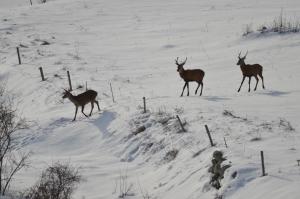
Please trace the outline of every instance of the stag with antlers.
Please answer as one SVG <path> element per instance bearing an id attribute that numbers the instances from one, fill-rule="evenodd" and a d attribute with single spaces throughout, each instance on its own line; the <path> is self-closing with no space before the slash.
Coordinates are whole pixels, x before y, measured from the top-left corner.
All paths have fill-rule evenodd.
<path id="1" fill-rule="evenodd" d="M 241 52 L 239 53 L 238 58 L 239 59 L 237 63 L 237 65 L 239 65 L 241 69 L 243 77 L 241 84 L 238 90 L 238 92 L 239 92 L 246 77 L 250 78 L 249 79 L 249 87 L 248 92 L 250 92 L 250 86 L 251 78 L 253 75 L 256 80 L 256 85 L 254 89 L 254 91 L 256 91 L 259 79 L 258 80 L 258 75 L 261 79 L 262 81 L 262 88 L 265 89 L 264 83 L 264 79 L 262 74 L 263 70 L 263 68 L 261 65 L 257 64 L 249 65 L 251 64 L 245 64 L 245 60 L 248 53 L 248 51 L 247 51 L 244 57 L 239 57 L 241 56 Z"/>
<path id="2" fill-rule="evenodd" d="M 91 116 L 94 106 L 94 104 L 95 102 L 98 107 L 99 112 L 100 110 L 100 109 L 98 101 L 96 100 L 97 94 L 97 92 L 93 90 L 88 90 L 76 96 L 75 95 L 71 95 L 73 94 L 67 90 L 64 89 L 64 93 L 62 99 L 67 98 L 74 104 L 76 108 L 75 111 L 75 115 L 73 121 L 75 121 L 79 105 L 80 107 L 81 105 L 81 111 L 87 118 L 88 116 L 84 112 L 84 106 L 89 103 L 91 103 L 91 110 L 89 115 L 90 117 Z"/>
<path id="3" fill-rule="evenodd" d="M 203 85 L 203 78 L 205 74 L 205 72 L 200 69 L 186 70 L 183 67 L 185 64 L 187 60 L 187 57 L 184 62 L 178 63 L 178 56 L 176 60 L 175 59 L 175 63 L 177 66 L 177 71 L 178 71 L 180 76 L 185 82 L 181 95 L 182 97 L 186 86 L 187 88 L 187 96 L 189 96 L 189 82 L 194 81 L 196 81 L 198 84 L 198 86 L 196 90 L 195 89 L 195 94 L 197 94 L 198 89 L 200 86 L 201 84 L 201 89 L 200 96 L 202 95 Z"/>

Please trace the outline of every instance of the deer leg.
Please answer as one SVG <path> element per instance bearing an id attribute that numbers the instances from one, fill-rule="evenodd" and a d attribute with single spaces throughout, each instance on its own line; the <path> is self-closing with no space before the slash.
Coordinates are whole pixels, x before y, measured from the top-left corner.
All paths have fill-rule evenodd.
<path id="1" fill-rule="evenodd" d="M 84 112 L 84 106 L 83 104 L 81 111 L 86 117 L 88 117 Z"/>
<path id="2" fill-rule="evenodd" d="M 189 83 L 187 81 L 187 92 L 188 90 L 187 96 L 189 96 Z"/>
<path id="3" fill-rule="evenodd" d="M 256 85 L 254 91 L 256 91 L 259 80 L 257 76 L 254 76 L 256 80 Z"/>
<path id="4" fill-rule="evenodd" d="M 261 76 L 262 82 L 262 88 L 265 89 L 264 83 L 264 79 L 262 75 L 263 74 L 259 74 L 260 78 Z"/>
<path id="5" fill-rule="evenodd" d="M 250 92 L 250 87 L 251 79 L 251 75 L 249 78 L 249 87 L 248 92 Z"/>
<path id="6" fill-rule="evenodd" d="M 91 110 L 89 116 L 91 116 L 94 106 L 94 102 L 92 100 L 91 103 Z"/>
<path id="7" fill-rule="evenodd" d="M 201 82 L 201 88 L 200 97 L 202 94 L 203 86 L 203 82 Z"/>
<path id="8" fill-rule="evenodd" d="M 239 93 L 240 91 L 240 90 L 245 79 L 245 77 L 244 75 L 240 86 L 238 90 Z"/>
<path id="9" fill-rule="evenodd" d="M 183 94 L 183 93 L 187 84 L 187 82 L 185 82 L 181 95 L 182 98 Z"/>
<path id="10" fill-rule="evenodd" d="M 197 94 L 198 88 L 199 88 L 201 83 L 199 81 L 198 84 L 196 91 L 195 89 L 195 96 Z"/>
<path id="11" fill-rule="evenodd" d="M 72 120 L 75 121 L 76 120 L 77 110 L 78 112 L 78 107 L 76 106 L 74 119 Z"/>
<path id="12" fill-rule="evenodd" d="M 95 100 L 95 102 L 97 106 L 99 111 L 100 111 L 100 109 L 99 104 L 97 100 Z"/>

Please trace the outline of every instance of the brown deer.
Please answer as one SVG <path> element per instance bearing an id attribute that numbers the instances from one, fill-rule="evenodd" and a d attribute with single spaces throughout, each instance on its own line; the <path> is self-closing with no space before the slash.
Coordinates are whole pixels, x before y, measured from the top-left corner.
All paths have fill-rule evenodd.
<path id="1" fill-rule="evenodd" d="M 189 96 L 189 82 L 194 81 L 196 81 L 198 84 L 198 86 L 196 90 L 195 89 L 195 94 L 197 94 L 198 89 L 201 84 L 201 89 L 200 96 L 202 95 L 203 85 L 203 78 L 205 74 L 205 72 L 200 69 L 186 70 L 183 67 L 185 64 L 187 60 L 187 57 L 182 63 L 178 63 L 178 56 L 176 60 L 175 59 L 175 64 L 178 66 L 177 71 L 178 71 L 180 76 L 185 82 L 181 95 L 182 97 L 186 86 L 187 88 L 187 96 Z"/>
<path id="2" fill-rule="evenodd" d="M 257 64 L 249 65 L 251 64 L 245 64 L 245 60 L 248 53 L 248 51 L 247 51 L 244 57 L 240 57 L 241 53 L 241 52 L 239 53 L 238 58 L 239 59 L 237 63 L 240 67 L 243 75 L 243 78 L 240 86 L 238 90 L 238 92 L 239 92 L 246 77 L 250 78 L 249 79 L 249 87 L 248 92 L 250 92 L 250 86 L 251 78 L 253 75 L 256 80 L 256 85 L 254 89 L 254 91 L 256 91 L 259 79 L 258 80 L 258 75 L 262 80 L 262 88 L 265 89 L 264 83 L 264 79 L 262 74 L 263 70 L 263 68 L 261 65 Z"/>
<path id="3" fill-rule="evenodd" d="M 76 119 L 77 111 L 78 111 L 78 107 L 81 106 L 81 112 L 87 117 L 88 117 L 84 112 L 84 106 L 90 102 L 91 104 L 91 110 L 89 116 L 91 116 L 94 107 L 94 103 L 96 103 L 98 107 L 99 112 L 100 110 L 100 109 L 98 101 L 96 100 L 97 92 L 93 90 L 88 90 L 83 93 L 80 94 L 76 96 L 75 95 L 71 95 L 73 94 L 67 90 L 64 89 L 65 91 L 62 98 L 68 98 L 75 106 L 76 107 L 75 114 L 73 121 L 77 120 Z"/>

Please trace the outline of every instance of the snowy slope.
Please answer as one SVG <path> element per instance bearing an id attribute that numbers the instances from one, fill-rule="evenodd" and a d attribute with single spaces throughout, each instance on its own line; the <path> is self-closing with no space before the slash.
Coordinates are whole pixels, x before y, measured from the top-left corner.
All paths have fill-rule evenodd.
<path id="1" fill-rule="evenodd" d="M 33 184 L 43 169 L 53 161 L 68 161 L 79 167 L 85 181 L 81 183 L 74 198 L 117 198 L 119 194 L 118 184 L 120 175 L 128 175 L 128 184 L 133 183 L 132 196 L 127 198 L 142 198 L 142 192 L 148 192 L 151 198 L 174 199 L 213 198 L 217 195 L 222 195 L 226 198 L 299 198 L 300 171 L 295 160 L 300 159 L 299 112 L 300 90 L 298 80 L 300 74 L 299 63 L 300 34 L 272 34 L 243 37 L 243 28 L 248 24 L 253 24 L 254 29 L 263 23 L 270 23 L 283 10 L 288 19 L 300 19 L 300 2 L 296 0 L 281 1 L 277 0 L 253 1 L 235 0 L 211 1 L 185 0 L 162 1 L 156 0 L 59 0 L 32 6 L 27 5 L 9 4 L 7 0 L 1 0 L 1 5 L 11 5 L 10 9 L 0 6 L 0 61 L 1 67 L 0 80 L 7 82 L 8 89 L 15 94 L 21 114 L 31 121 L 31 130 L 19 132 L 19 148 L 35 152 L 31 159 L 33 167 L 17 175 L 14 188 L 24 189 Z M 97 91 L 102 111 L 87 119 L 79 112 L 77 122 L 71 122 L 75 107 L 67 100 L 61 99 L 63 89 L 68 87 L 66 71 L 71 72 L 73 88 L 86 85 Z M 236 93 L 242 77 L 237 61 L 237 54 L 249 51 L 246 63 L 260 63 L 264 68 L 266 90 L 262 90 L 260 81 L 256 92 L 247 92 L 249 82 L 245 82 L 241 92 Z M 190 83 L 190 97 L 179 97 L 184 83 L 176 72 L 175 57 L 188 58 L 185 68 L 202 68 L 205 72 L 203 96 L 193 96 L 197 84 Z M 222 150 L 232 166 L 227 171 L 220 190 L 216 190 L 209 185 L 210 177 L 208 172 L 213 151 Z M 259 150 L 264 150 L 268 176 L 261 177 Z M 211 149 L 204 128 L 205 123 L 209 126 L 217 146 Z M 176 117 L 177 113 L 186 123 L 187 133 L 180 133 Z M 174 161 L 166 161 L 165 155 L 174 148 L 180 151 Z M 23 64 L 18 66 L 15 48 L 20 44 Z M 147 98 L 148 113 L 144 114 L 141 108 L 143 95 Z M 38 67 L 43 67 L 47 81 L 41 82 Z M 134 137 L 131 132 L 144 125 L 146 130 Z M 112 102 L 109 83 L 112 83 L 116 103 Z M 85 89 L 74 89 L 77 95 Z M 224 136 L 230 148 L 225 149 Z M 234 172 L 238 172 L 236 179 L 231 177 Z M 46 40 L 51 45 L 40 45 Z M 233 115 L 224 114 L 225 110 L 230 111 Z M 89 105 L 84 111 L 89 111 Z"/>

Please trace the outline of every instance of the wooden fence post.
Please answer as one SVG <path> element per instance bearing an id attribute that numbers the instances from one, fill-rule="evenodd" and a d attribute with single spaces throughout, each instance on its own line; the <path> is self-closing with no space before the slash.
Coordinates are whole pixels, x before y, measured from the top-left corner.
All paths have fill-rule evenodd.
<path id="1" fill-rule="evenodd" d="M 264 157 L 263 151 L 260 151 L 261 158 L 262 172 L 262 176 L 266 176 L 265 170 Z"/>
<path id="2" fill-rule="evenodd" d="M 72 91 L 72 87 L 70 75 L 69 71 L 67 71 L 68 78 L 69 86 L 69 91 Z"/>
<path id="3" fill-rule="evenodd" d="M 19 47 L 16 47 L 17 51 L 18 58 L 19 64 L 20 66 L 21 64 L 21 59 L 20 54 Z"/>
<path id="4" fill-rule="evenodd" d="M 210 132 L 207 125 L 205 125 L 205 128 L 210 141 L 211 146 L 213 147 L 214 146 L 211 136 Z"/>
<path id="5" fill-rule="evenodd" d="M 146 99 L 147 98 L 143 97 L 144 111 L 145 114 L 146 112 Z"/>
<path id="6" fill-rule="evenodd" d="M 177 114 L 176 116 L 181 127 L 183 132 L 187 132 L 186 131 L 181 121 L 181 120 Z"/>
<path id="7" fill-rule="evenodd" d="M 40 72 L 42 80 L 43 81 L 45 81 L 44 75 L 42 67 L 39 67 Z"/>
<path id="8" fill-rule="evenodd" d="M 110 84 L 110 88 L 112 96 L 112 100 L 114 104 L 115 103 L 113 91 L 111 82 Z"/>

